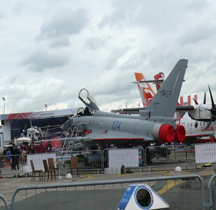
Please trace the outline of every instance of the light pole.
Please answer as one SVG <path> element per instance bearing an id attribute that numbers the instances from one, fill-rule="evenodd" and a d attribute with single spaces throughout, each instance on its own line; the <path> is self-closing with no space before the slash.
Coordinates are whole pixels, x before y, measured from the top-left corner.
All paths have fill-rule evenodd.
<path id="1" fill-rule="evenodd" d="M 47 104 L 45 104 L 46 112 L 47 110 Z"/>
<path id="2" fill-rule="evenodd" d="M 5 97 L 2 97 L 2 99 L 4 102 L 4 115 L 5 113 L 5 99 L 6 101 Z"/>

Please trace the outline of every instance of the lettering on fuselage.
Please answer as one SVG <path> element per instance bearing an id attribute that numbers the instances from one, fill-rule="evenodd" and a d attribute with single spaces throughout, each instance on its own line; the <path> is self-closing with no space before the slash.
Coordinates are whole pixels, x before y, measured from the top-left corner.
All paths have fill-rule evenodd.
<path id="1" fill-rule="evenodd" d="M 205 131 L 214 131 L 214 127 L 213 126 L 209 126 L 209 128 Z M 206 130 L 204 129 L 207 127 L 201 127 L 201 130 L 202 132 Z"/>
<path id="2" fill-rule="evenodd" d="M 168 91 L 163 89 L 164 90 L 160 91 L 161 95 L 167 97 L 168 99 L 168 95 L 169 97 L 172 93 L 172 91 Z"/>
<path id="3" fill-rule="evenodd" d="M 116 130 L 120 131 L 120 129 L 122 121 L 113 121 L 112 130 Z"/>

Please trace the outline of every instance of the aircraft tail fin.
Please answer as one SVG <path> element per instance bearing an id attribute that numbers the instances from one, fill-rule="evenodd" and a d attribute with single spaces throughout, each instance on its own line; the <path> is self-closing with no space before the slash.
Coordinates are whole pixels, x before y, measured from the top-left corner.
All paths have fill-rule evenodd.
<path id="1" fill-rule="evenodd" d="M 188 62 L 188 60 L 184 59 L 180 59 L 177 63 L 169 75 L 166 79 L 161 86 L 159 90 L 148 106 L 145 111 L 149 112 L 149 115 L 154 116 L 174 117 L 174 112 L 175 114 L 176 107 L 180 93 L 180 92 L 184 78 L 184 77 Z M 141 112 L 143 111 L 139 111 L 142 116 Z"/>
<path id="2" fill-rule="evenodd" d="M 164 74 L 161 72 L 159 73 L 154 76 L 155 81 L 156 80 L 163 79 L 164 81 L 165 77 Z M 163 81 L 158 82 L 160 81 L 158 81 L 155 83 L 157 91 L 159 90 L 161 85 L 162 85 Z"/>
<path id="3" fill-rule="evenodd" d="M 142 100 L 143 106 L 148 106 L 148 105 L 152 99 L 155 95 L 154 91 L 153 90 L 149 84 L 150 83 L 137 83 L 140 94 Z M 143 75 L 142 73 L 134 73 L 136 78 L 136 81 L 144 81 L 146 80 Z"/>

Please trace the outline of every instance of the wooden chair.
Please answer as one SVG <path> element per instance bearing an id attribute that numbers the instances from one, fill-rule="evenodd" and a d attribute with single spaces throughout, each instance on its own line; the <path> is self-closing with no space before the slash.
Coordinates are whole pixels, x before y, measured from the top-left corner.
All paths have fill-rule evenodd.
<path id="1" fill-rule="evenodd" d="M 54 176 L 56 181 L 56 170 L 54 169 L 50 169 L 49 170 L 48 165 L 46 160 L 43 160 L 44 170 L 45 170 L 44 173 L 44 180 L 45 182 L 46 173 L 48 173 L 48 175 L 47 182 L 49 180 L 49 176 L 51 173 L 51 181 L 52 179 L 52 174 L 54 171 Z"/>
<path id="2" fill-rule="evenodd" d="M 30 162 L 32 170 L 32 176 L 31 181 L 33 181 L 33 177 L 35 181 L 35 174 L 38 173 L 39 173 L 39 178 L 41 182 L 41 176 L 43 181 L 43 171 L 41 170 L 35 170 L 33 162 L 33 160 L 30 160 Z"/>
<path id="3" fill-rule="evenodd" d="M 49 169 L 53 169 L 58 170 L 57 166 L 56 168 L 54 164 L 54 159 L 52 158 L 48 158 L 48 161 Z"/>
<path id="4" fill-rule="evenodd" d="M 78 161 L 76 156 L 72 156 L 71 159 L 71 173 L 73 176 L 73 169 L 77 169 L 77 176 L 80 176 L 80 172 L 78 164 Z"/>

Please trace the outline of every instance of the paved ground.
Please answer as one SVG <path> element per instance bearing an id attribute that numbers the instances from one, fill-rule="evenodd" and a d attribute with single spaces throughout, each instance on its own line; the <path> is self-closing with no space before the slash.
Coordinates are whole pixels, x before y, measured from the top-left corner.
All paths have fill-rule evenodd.
<path id="1" fill-rule="evenodd" d="M 146 168 L 140 172 L 140 169 L 131 169 L 135 173 L 120 175 L 122 174 L 112 175 L 108 175 L 101 173 L 97 175 L 97 171 L 81 171 L 80 178 L 74 175 L 72 179 L 66 179 L 65 175 L 62 175 L 62 179 L 51 180 L 47 181 L 39 181 L 39 177 L 36 177 L 36 180 L 32 182 L 30 177 L 21 177 L 23 178 L 17 177 L 19 170 L 12 170 L 9 168 L 5 168 L 1 169 L 4 176 L 5 177 L 0 179 L 0 194 L 5 196 L 9 204 L 11 203 L 11 198 L 14 191 L 17 187 L 22 186 L 38 185 L 45 184 L 56 184 L 60 183 L 81 182 L 86 182 L 106 180 L 115 180 L 128 179 L 148 177 L 155 177 L 171 175 L 197 174 L 201 176 L 209 176 L 215 174 L 214 167 L 204 167 L 203 168 L 201 164 L 196 170 L 193 166 L 188 170 L 183 170 L 180 172 L 176 172 L 174 167 L 170 166 L 166 167 L 158 167 L 152 168 L 152 171 Z M 16 202 L 21 200 L 25 198 L 25 195 L 16 197 Z M 5 205 L 0 199 L 0 207 Z M 184 169 L 184 167 L 181 168 Z"/>

